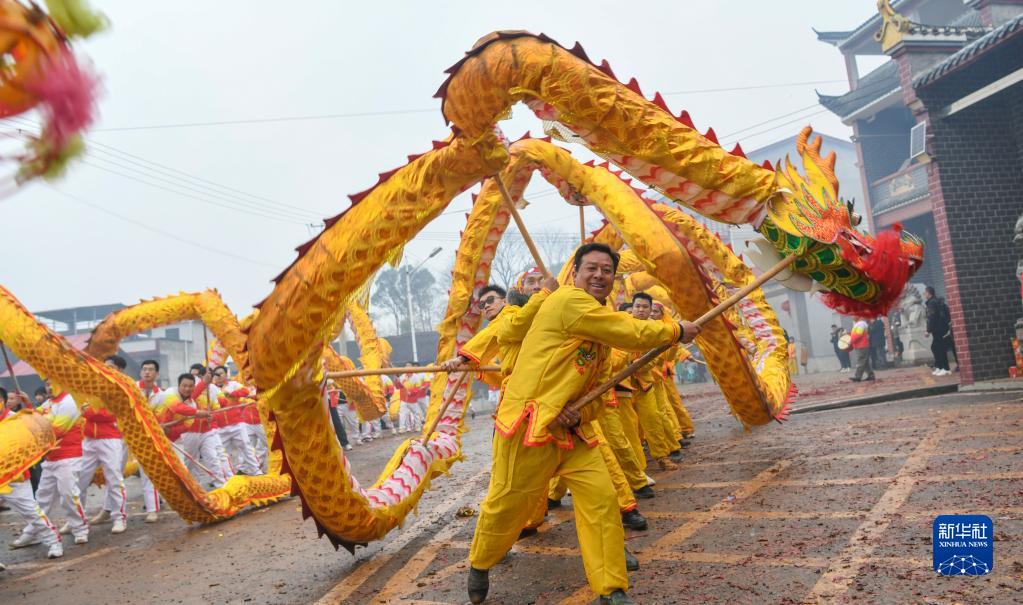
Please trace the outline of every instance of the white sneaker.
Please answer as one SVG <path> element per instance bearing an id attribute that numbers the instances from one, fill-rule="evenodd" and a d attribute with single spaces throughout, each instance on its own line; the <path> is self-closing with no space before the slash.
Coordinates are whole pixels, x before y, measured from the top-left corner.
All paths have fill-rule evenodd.
<path id="1" fill-rule="evenodd" d="M 74 542 L 76 545 L 80 545 L 87 544 L 88 542 L 88 538 L 87 534 L 82 536 L 77 536 L 74 538 Z"/>
<path id="2" fill-rule="evenodd" d="M 22 534 L 16 539 L 8 544 L 11 549 L 17 549 L 35 545 L 41 542 L 37 537 L 30 535 Z"/>
<path id="3" fill-rule="evenodd" d="M 656 481 L 651 477 L 649 475 L 645 475 L 646 478 L 649 486 L 653 486 L 656 485 Z"/>
<path id="4" fill-rule="evenodd" d="M 938 376 L 940 371 L 938 368 L 934 368 L 931 373 L 932 376 Z"/>
<path id="5" fill-rule="evenodd" d="M 110 522 L 112 518 L 110 512 L 106 510 L 103 510 L 88 521 L 91 524 L 102 524 Z"/>
<path id="6" fill-rule="evenodd" d="M 62 543 L 58 542 L 51 545 L 48 550 L 47 557 L 50 559 L 54 559 L 62 557 L 64 553 L 63 552 Z"/>
<path id="7" fill-rule="evenodd" d="M 398 433 L 397 429 L 393 428 L 391 429 L 392 435 L 397 435 Z"/>
<path id="8" fill-rule="evenodd" d="M 144 520 L 145 523 L 155 523 L 159 521 L 158 513 L 154 512 L 149 512 L 146 516 Z"/>
<path id="9" fill-rule="evenodd" d="M 71 533 L 71 528 L 69 522 L 65 522 L 59 529 L 59 533 L 63 535 L 66 535 Z"/>
<path id="10" fill-rule="evenodd" d="M 951 374 L 951 370 L 942 369 L 938 371 L 937 376 L 946 376 Z"/>
<path id="11" fill-rule="evenodd" d="M 347 451 L 349 451 L 353 449 L 353 447 L 351 443 L 350 443 L 346 445 L 344 449 Z"/>
<path id="12" fill-rule="evenodd" d="M 126 529 L 126 522 L 122 519 L 118 519 L 113 522 L 113 526 L 111 530 L 111 534 L 116 534 L 123 533 Z"/>

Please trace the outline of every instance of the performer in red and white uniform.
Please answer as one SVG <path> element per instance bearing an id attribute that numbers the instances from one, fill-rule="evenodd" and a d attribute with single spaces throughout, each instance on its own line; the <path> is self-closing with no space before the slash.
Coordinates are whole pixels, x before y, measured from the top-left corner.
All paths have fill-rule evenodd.
<path id="1" fill-rule="evenodd" d="M 41 406 L 48 416 L 58 439 L 57 447 L 47 454 L 42 464 L 42 472 L 36 494 L 36 499 L 42 509 L 52 519 L 58 511 L 68 518 L 65 530 L 73 534 L 75 544 L 84 544 L 88 542 L 89 525 L 80 498 L 78 472 L 82 454 L 83 427 L 84 421 L 73 398 L 66 391 L 53 395 L 51 382 L 47 381 L 46 386 L 49 399 Z M 34 524 L 29 524 L 22 533 L 36 531 Z"/>
<path id="2" fill-rule="evenodd" d="M 97 409 L 84 404 L 82 411 L 85 421 L 83 430 L 82 459 L 79 471 L 79 486 L 83 508 L 86 506 L 88 488 L 98 467 L 103 469 L 105 492 L 104 506 L 100 513 L 89 520 L 91 526 L 113 520 L 112 534 L 122 533 L 126 528 L 126 491 L 124 485 L 123 473 L 125 457 L 125 446 L 116 424 L 116 418 L 110 411 Z M 122 372 L 126 367 L 125 359 L 115 355 L 107 358 L 105 364 Z"/>
<path id="3" fill-rule="evenodd" d="M 224 411 L 218 411 L 213 414 L 219 437 L 227 455 L 228 460 L 238 472 L 247 475 L 261 475 L 261 469 L 249 437 L 249 430 L 245 420 L 245 408 L 238 407 L 243 404 L 242 399 L 250 399 L 251 391 L 239 383 L 229 379 L 226 367 L 219 366 L 213 369 L 213 384 L 210 389 L 211 394 L 215 399 L 217 408 Z"/>
<path id="4" fill-rule="evenodd" d="M 178 453 L 185 465 L 196 479 L 201 480 L 200 473 L 208 474 L 194 462 L 198 461 L 213 472 L 211 478 L 215 487 L 223 485 L 233 474 L 222 455 L 223 447 L 218 435 L 214 430 L 213 415 L 215 404 L 210 404 L 206 390 L 195 393 L 195 378 L 190 374 L 183 374 L 178 377 L 177 389 L 169 389 L 164 399 L 165 407 L 161 423 L 181 421 L 167 428 L 168 437 L 180 448 Z"/>
<path id="5" fill-rule="evenodd" d="M 28 471 L 25 471 L 23 477 L 0 489 L 6 503 L 13 510 L 26 522 L 26 526 L 19 537 L 9 544 L 11 548 L 22 548 L 37 544 L 42 544 L 48 547 L 48 558 L 58 558 L 64 555 L 59 531 L 39 505 L 33 494 Z M 5 389 L 0 388 L 0 422 L 15 415 L 8 408 L 8 395 Z M 15 393 L 10 397 L 20 399 L 27 408 L 31 408 L 28 398 L 22 393 Z"/>
<path id="6" fill-rule="evenodd" d="M 398 431 L 402 433 L 412 431 L 419 431 L 422 427 L 422 416 L 419 412 L 420 408 L 420 401 L 422 397 L 424 380 L 422 374 L 409 372 L 400 375 L 397 381 L 400 397 Z M 410 361 L 406 366 L 413 366 Z"/>
<path id="7" fill-rule="evenodd" d="M 387 375 L 382 375 L 381 378 L 386 404 L 389 409 L 391 398 L 396 389 L 393 379 Z M 398 431 L 394 421 L 392 421 L 389 410 L 387 411 L 379 418 L 380 427 L 384 430 L 390 430 L 392 434 L 397 435 Z"/>
<path id="8" fill-rule="evenodd" d="M 160 418 L 163 413 L 166 392 L 159 387 L 157 383 L 159 376 L 159 364 L 156 360 L 148 359 L 141 363 L 139 387 L 143 394 L 148 399 L 150 407 L 156 417 Z M 145 523 L 153 523 L 159 520 L 158 514 L 160 510 L 160 500 L 158 492 L 140 465 L 138 470 L 141 481 L 146 514 Z"/>
<path id="9" fill-rule="evenodd" d="M 249 441 L 253 446 L 255 455 L 263 475 L 268 471 L 269 451 L 268 442 L 265 428 L 262 423 L 258 408 L 255 402 L 257 394 L 254 387 L 249 387 L 250 397 L 254 404 L 243 409 L 243 416 L 244 424 L 247 428 Z"/>

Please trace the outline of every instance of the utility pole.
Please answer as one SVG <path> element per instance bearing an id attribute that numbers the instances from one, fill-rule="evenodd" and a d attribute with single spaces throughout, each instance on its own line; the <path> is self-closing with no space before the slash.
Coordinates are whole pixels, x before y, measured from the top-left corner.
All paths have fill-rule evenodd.
<path id="1" fill-rule="evenodd" d="M 437 255 L 442 251 L 442 247 L 437 247 L 432 251 L 428 257 L 412 268 L 405 264 L 405 290 L 411 340 L 412 348 L 412 354 L 414 363 L 418 362 L 418 354 L 416 336 L 416 332 L 413 320 L 413 311 L 410 278 L 411 274 L 420 269 L 425 262 Z"/>

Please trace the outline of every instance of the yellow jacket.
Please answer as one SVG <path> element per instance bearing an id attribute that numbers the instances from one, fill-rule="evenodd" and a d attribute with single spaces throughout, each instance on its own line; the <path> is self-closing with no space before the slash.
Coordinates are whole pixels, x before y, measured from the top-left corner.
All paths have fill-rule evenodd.
<path id="1" fill-rule="evenodd" d="M 571 286 L 562 286 L 542 303 L 522 344 L 520 356 L 507 382 L 495 421 L 497 431 L 509 438 L 524 419 L 530 418 L 524 441 L 525 445 L 540 445 L 554 441 L 561 447 L 572 448 L 571 436 L 560 426 L 549 426 L 568 403 L 584 394 L 602 378 L 610 377 L 610 347 L 642 352 L 679 339 L 680 333 L 679 325 L 636 320 L 627 314 L 615 311 L 601 304 L 584 290 Z M 583 409 L 583 420 L 575 431 L 590 446 L 596 445 L 596 436 L 589 422 L 594 414 L 593 409 Z"/>
<path id="2" fill-rule="evenodd" d="M 459 354 L 482 366 L 491 362 L 496 358 L 500 361 L 501 371 L 499 379 L 491 372 L 483 373 L 482 380 L 491 386 L 500 387 L 503 380 L 509 376 L 515 365 L 521 345 L 535 316 L 543 302 L 551 294 L 549 290 L 545 289 L 531 296 L 528 303 L 522 307 L 507 304 L 486 327 L 475 335 L 459 349 Z"/>
<path id="3" fill-rule="evenodd" d="M 539 310 L 551 293 L 551 290 L 544 289 L 530 297 L 529 301 L 515 313 L 510 315 L 497 329 L 497 338 L 502 369 L 501 374 L 504 379 L 510 376 L 515 366 L 524 340 Z"/>
<path id="4" fill-rule="evenodd" d="M 466 358 L 479 366 L 487 365 L 499 355 L 499 351 L 497 335 L 499 327 L 503 324 L 521 308 L 510 305 L 505 305 L 494 319 L 490 320 L 488 324 L 459 348 L 458 355 Z M 502 374 L 498 375 L 491 372 L 481 372 L 477 378 L 493 388 L 499 388 L 501 384 L 501 378 L 504 374 L 503 355 L 502 357 Z"/>

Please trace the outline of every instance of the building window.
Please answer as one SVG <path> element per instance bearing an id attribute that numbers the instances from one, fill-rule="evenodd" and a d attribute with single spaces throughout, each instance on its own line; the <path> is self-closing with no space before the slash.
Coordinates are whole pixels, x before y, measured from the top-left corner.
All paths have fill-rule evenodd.
<path id="1" fill-rule="evenodd" d="M 164 337 L 169 340 L 180 340 L 180 328 L 167 328 Z"/>

